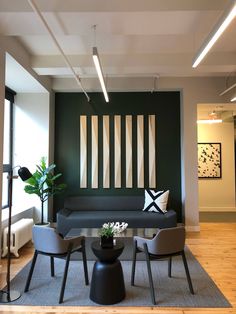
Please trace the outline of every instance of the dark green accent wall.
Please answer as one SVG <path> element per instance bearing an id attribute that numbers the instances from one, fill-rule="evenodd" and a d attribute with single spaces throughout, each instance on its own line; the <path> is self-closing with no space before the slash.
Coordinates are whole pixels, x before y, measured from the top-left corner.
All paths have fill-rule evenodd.
<path id="1" fill-rule="evenodd" d="M 63 202 L 66 195 L 143 195 L 145 190 L 136 188 L 129 189 L 125 188 L 118 189 L 113 188 L 107 189 L 100 188 L 96 189 L 80 189 L 79 184 L 79 115 L 102 115 L 107 114 L 112 115 L 135 115 L 140 114 L 145 115 L 152 114 L 156 114 L 156 164 L 158 189 L 170 189 L 169 207 L 173 208 L 178 213 L 178 221 L 182 221 L 181 188 L 181 170 L 180 147 L 180 92 L 129 92 L 109 93 L 110 102 L 106 104 L 102 93 L 90 93 L 91 100 L 89 104 L 83 93 L 56 93 L 55 118 L 55 161 L 58 171 L 63 172 L 62 181 L 67 184 L 67 192 L 54 198 L 54 219 L 55 221 L 57 211 L 63 207 Z M 134 167 L 136 167 L 136 161 L 133 159 Z M 134 183 L 138 179 L 134 176 Z M 114 157 L 111 151 L 111 159 Z M 98 165 L 102 166 L 101 160 Z"/>

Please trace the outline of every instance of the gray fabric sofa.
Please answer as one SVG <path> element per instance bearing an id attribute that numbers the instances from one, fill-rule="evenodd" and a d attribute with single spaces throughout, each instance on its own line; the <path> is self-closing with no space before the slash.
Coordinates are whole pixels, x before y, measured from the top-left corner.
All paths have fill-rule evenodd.
<path id="1" fill-rule="evenodd" d="M 57 213 L 57 230 L 60 234 L 65 235 L 73 228 L 100 228 L 103 223 L 110 221 L 128 222 L 128 228 L 160 228 L 175 227 L 177 224 L 177 220 L 176 211 L 169 209 L 167 213 L 163 214 L 151 212 L 146 212 L 142 211 L 144 204 L 144 196 L 77 196 L 75 197 L 69 197 L 65 199 L 64 208 Z"/>

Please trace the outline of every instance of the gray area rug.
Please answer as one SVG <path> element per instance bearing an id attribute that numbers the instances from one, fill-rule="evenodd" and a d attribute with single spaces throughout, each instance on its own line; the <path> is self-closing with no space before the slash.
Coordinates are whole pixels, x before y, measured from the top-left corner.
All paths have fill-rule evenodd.
<path id="1" fill-rule="evenodd" d="M 190 294 L 181 257 L 173 257 L 172 279 L 168 277 L 168 264 L 167 260 L 151 262 L 157 306 L 162 307 L 189 307 L 193 308 L 200 307 L 210 307 L 214 308 L 219 307 L 231 307 L 230 304 L 188 249 L 186 249 L 186 254 L 195 293 L 195 295 Z M 11 289 L 18 290 L 22 292 L 21 298 L 10 304 L 19 305 L 24 305 L 57 306 L 60 290 L 65 261 L 61 259 L 55 259 L 55 278 L 50 278 L 50 261 L 49 257 L 40 255 L 37 260 L 29 292 L 23 293 L 27 275 L 29 271 L 30 263 L 23 268 L 11 282 Z M 130 286 L 131 266 L 131 261 L 127 260 L 121 260 L 124 274 L 126 293 L 126 298 L 121 302 L 115 305 L 124 306 L 153 306 L 151 301 L 146 264 L 144 261 L 137 261 L 135 283 L 134 287 Z M 89 299 L 90 290 L 90 286 L 85 286 L 84 279 L 82 262 L 79 260 L 72 260 L 70 264 L 64 298 L 64 302 L 61 306 L 99 306 Z M 94 261 L 88 261 L 89 277 L 91 282 L 91 277 Z M 128 255 L 124 256 L 124 259 L 130 259 L 130 252 L 127 252 Z"/>

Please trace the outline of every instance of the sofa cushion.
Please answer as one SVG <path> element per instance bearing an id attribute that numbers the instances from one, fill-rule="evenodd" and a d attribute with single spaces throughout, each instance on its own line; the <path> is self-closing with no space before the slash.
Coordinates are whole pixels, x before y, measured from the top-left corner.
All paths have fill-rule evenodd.
<path id="1" fill-rule="evenodd" d="M 168 191 L 161 191 L 149 190 L 145 190 L 145 202 L 144 206 L 143 211 L 160 212 L 158 213 L 164 214 L 168 211 L 166 209 L 167 207 L 169 193 L 169 189 Z"/>
<path id="2" fill-rule="evenodd" d="M 70 229 L 75 228 L 101 228 L 102 224 L 106 222 L 110 222 L 114 221 L 123 222 L 123 221 L 128 223 L 128 228 L 160 228 L 175 227 L 177 222 L 176 221 L 176 211 L 170 210 L 164 215 L 159 213 L 149 212 L 144 212 L 141 210 L 136 211 L 132 210 L 118 211 L 120 210 L 100 211 L 96 210 L 92 211 L 79 211 L 71 210 L 68 216 L 68 210 L 64 211 L 63 210 L 58 212 L 57 217 L 57 228 L 60 233 L 64 235 L 68 233 Z"/>

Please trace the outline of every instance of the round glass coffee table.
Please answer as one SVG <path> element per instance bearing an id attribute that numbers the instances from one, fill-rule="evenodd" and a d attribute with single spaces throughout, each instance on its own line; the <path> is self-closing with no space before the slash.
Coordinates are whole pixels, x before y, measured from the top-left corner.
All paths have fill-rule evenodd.
<path id="1" fill-rule="evenodd" d="M 106 305 L 113 304 L 117 303 L 121 301 L 125 298 L 125 289 L 123 273 L 122 267 L 120 262 L 118 259 L 124 248 L 124 244 L 120 240 L 116 240 L 116 243 L 113 248 L 102 248 L 99 240 L 93 242 L 91 246 L 93 252 L 98 259 L 94 264 L 91 282 L 90 295 L 90 299 L 96 303 Z"/>

